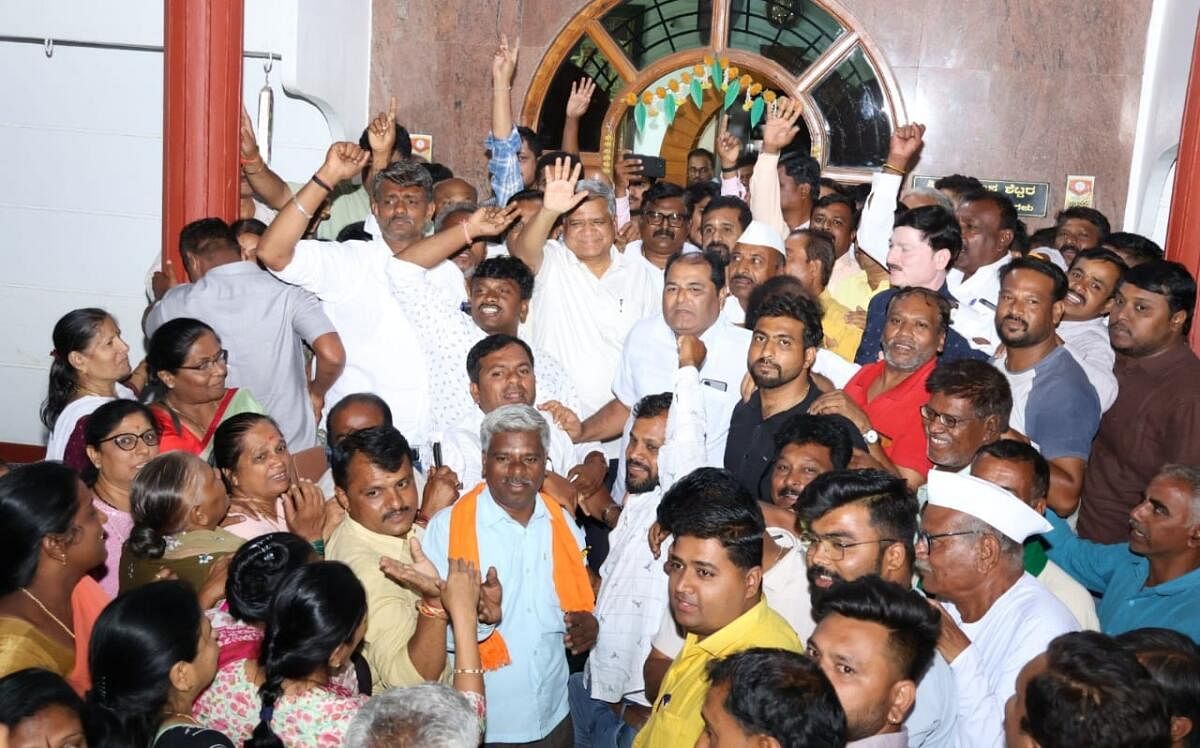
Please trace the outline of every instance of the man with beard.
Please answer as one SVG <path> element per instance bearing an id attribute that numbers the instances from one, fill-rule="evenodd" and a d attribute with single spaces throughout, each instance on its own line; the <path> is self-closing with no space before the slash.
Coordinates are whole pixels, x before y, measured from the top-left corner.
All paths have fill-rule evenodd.
<path id="1" fill-rule="evenodd" d="M 1057 333 L 1064 345 L 1084 370 L 1098 395 L 1102 411 L 1107 411 L 1117 397 L 1117 381 L 1114 371 L 1115 353 L 1109 340 L 1107 318 L 1114 302 L 1115 292 L 1127 265 L 1116 253 L 1106 249 L 1095 249 L 1078 252 L 1067 273 L 1068 286 L 1062 321 L 1058 324 Z"/>
<path id="2" fill-rule="evenodd" d="M 783 273 L 786 259 L 786 250 L 781 236 L 767 224 L 753 219 L 739 238 L 733 248 L 727 270 L 729 293 L 722 310 L 722 317 L 735 325 L 744 324 L 750 296 L 753 291 L 766 280 Z"/>
<path id="3" fill-rule="evenodd" d="M 954 673 L 958 696 L 956 729 L 962 746 L 1002 746 L 1004 704 L 1015 691 L 1016 676 L 1024 665 L 1042 652 L 1053 637 L 1080 628 L 1069 610 L 1023 568 L 1023 543 L 1029 536 L 1049 531 L 1052 527 L 1037 512 L 1003 489 L 975 477 L 936 471 L 929 474 L 929 500 L 923 510 L 922 531 L 917 535 L 916 564 L 926 593 L 936 598 L 943 625 L 937 648 Z"/>
<path id="4" fill-rule="evenodd" d="M 1070 516 L 1078 506 L 1085 466 L 1100 419 L 1100 401 L 1084 371 L 1060 342 L 1054 331 L 1064 312 L 1067 283 L 1064 273 L 1052 263 L 1034 258 L 1015 259 L 1001 271 L 1001 291 L 995 315 L 996 328 L 1006 351 L 994 360 L 994 365 L 1008 378 L 1014 402 L 1010 423 L 1011 428 L 1032 440 L 1051 465 L 1051 488 L 1046 503 L 1061 516 Z"/>
<path id="5" fill-rule="evenodd" d="M 999 293 L 999 272 L 1012 258 L 1012 252 L 1022 252 L 1027 242 L 1025 229 L 1011 200 L 1001 193 L 982 189 L 962 196 L 955 212 L 961 228 L 963 247 L 946 277 L 947 288 L 959 304 L 954 316 L 954 326 L 974 348 L 991 356 L 999 345 L 994 320 L 994 312 Z"/>
<path id="6" fill-rule="evenodd" d="M 781 509 L 793 510 L 804 489 L 817 477 L 831 471 L 845 469 L 850 462 L 856 433 L 851 423 L 842 416 L 797 414 L 785 420 L 774 436 L 775 455 L 770 472 L 770 504 Z"/>
<path id="7" fill-rule="evenodd" d="M 825 285 L 831 287 L 836 286 L 864 272 L 855 258 L 853 251 L 859 217 L 857 207 L 853 199 L 836 193 L 822 197 L 815 203 L 809 225 L 811 229 L 826 232 L 832 237 L 835 259 L 830 268 L 830 276 Z"/>
<path id="8" fill-rule="evenodd" d="M 687 154 L 687 183 L 689 187 L 698 183 L 707 183 L 712 181 L 715 175 L 716 160 L 713 153 L 703 148 L 695 148 Z"/>
<path id="9" fill-rule="evenodd" d="M 914 553 L 913 539 L 917 531 L 918 505 L 900 478 L 878 470 L 838 470 L 818 477 L 805 489 L 804 500 L 797 510 L 807 559 L 807 577 L 814 607 L 820 605 L 823 594 L 838 583 L 873 575 L 906 589 L 912 585 Z M 932 748 L 956 745 L 957 702 L 953 675 L 944 659 L 937 654 L 918 683 L 914 708 L 904 722 L 911 745 Z"/>
<path id="10" fill-rule="evenodd" d="M 744 201 L 736 197 L 723 195 L 711 199 L 704 208 L 701 225 L 702 250 L 717 252 L 725 263 L 729 262 L 733 246 L 753 220 L 750 208 Z"/>
<path id="11" fill-rule="evenodd" d="M 995 367 L 981 361 L 961 360 L 935 368 L 925 383 L 930 399 L 920 409 L 926 440 L 927 455 L 935 471 L 968 472 L 972 460 L 980 448 L 997 440 L 1007 431 L 1012 407 L 1011 390 L 1006 379 Z"/>
<path id="12" fill-rule="evenodd" d="M 629 243 L 625 246 L 624 253 L 631 258 L 645 262 L 656 281 L 662 281 L 664 269 L 669 258 L 677 252 L 695 252 L 699 249 L 686 241 L 691 217 L 691 211 L 685 200 L 684 190 L 677 185 L 667 182 L 659 182 L 648 190 L 643 198 L 643 208 L 640 226 L 640 239 Z M 662 286 L 660 282 L 656 287 L 661 294 Z"/>
<path id="13" fill-rule="evenodd" d="M 924 385 L 936 366 L 949 328 L 950 306 L 942 296 L 925 288 L 910 287 L 893 294 L 887 309 L 888 321 L 882 337 L 883 360 L 865 366 L 840 390 L 824 394 L 809 408 L 812 413 L 837 413 L 850 419 L 865 439 L 871 455 L 887 470 L 904 478 L 913 489 L 923 483 L 931 465 L 926 454 L 926 442 L 921 412 L 929 397 Z"/>
<path id="14" fill-rule="evenodd" d="M 1110 223 L 1102 213 L 1094 209 L 1085 207 L 1072 207 L 1059 212 L 1056 217 L 1054 246 L 1063 256 L 1068 265 L 1073 262 L 1076 255 L 1081 251 L 1099 247 L 1110 232 Z"/>
<path id="15" fill-rule="evenodd" d="M 1165 462 L 1195 464 L 1200 436 L 1200 361 L 1187 343 L 1196 301 L 1196 282 L 1183 266 L 1175 262 L 1157 261 L 1140 264 L 1126 272 L 1118 288 L 1109 320 L 1110 340 L 1119 355 L 1115 370 L 1119 385 L 1118 398 L 1102 419 L 1084 479 L 1078 529 L 1082 538 L 1110 544 L 1126 538 L 1128 511 L 1142 502 L 1141 491 Z"/>

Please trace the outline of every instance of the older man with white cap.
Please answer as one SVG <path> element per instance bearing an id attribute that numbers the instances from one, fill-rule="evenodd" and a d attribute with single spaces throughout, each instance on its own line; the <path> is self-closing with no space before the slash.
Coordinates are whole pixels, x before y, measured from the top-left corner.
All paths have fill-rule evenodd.
<path id="1" fill-rule="evenodd" d="M 1054 637 L 1080 628 L 1071 612 L 1023 568 L 1023 542 L 1032 535 L 1048 532 L 1052 528 L 1045 518 L 1008 491 L 980 478 L 933 470 L 929 475 L 929 494 L 916 544 L 917 565 L 926 593 L 937 599 L 942 615 L 942 631 L 937 648 L 954 671 L 958 690 L 958 729 L 961 745 L 998 746 L 1004 745 L 1003 722 L 1005 701 L 1014 693 L 1017 674 L 1027 662 L 1043 652 Z"/>
<path id="2" fill-rule="evenodd" d="M 745 321 L 747 307 L 751 293 L 766 280 L 783 273 L 786 259 L 786 251 L 783 239 L 775 229 L 763 221 L 752 220 L 738 239 L 731 253 L 726 273 L 730 296 L 726 299 L 721 316 L 732 324 L 742 325 Z"/>

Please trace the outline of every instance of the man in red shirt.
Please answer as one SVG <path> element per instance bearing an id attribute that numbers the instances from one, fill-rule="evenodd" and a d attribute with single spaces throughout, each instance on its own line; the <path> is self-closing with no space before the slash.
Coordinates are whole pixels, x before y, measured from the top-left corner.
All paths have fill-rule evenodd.
<path id="1" fill-rule="evenodd" d="M 859 429 L 868 445 L 871 456 L 887 470 L 905 479 L 912 489 L 922 484 L 931 465 L 927 456 L 924 430 L 919 408 L 930 399 L 924 384 L 936 365 L 950 325 L 950 305 L 938 292 L 918 287 L 909 287 L 898 291 L 889 302 L 882 340 L 883 359 L 865 366 L 841 390 L 825 394 L 811 406 L 809 413 L 838 413 L 850 419 Z"/>

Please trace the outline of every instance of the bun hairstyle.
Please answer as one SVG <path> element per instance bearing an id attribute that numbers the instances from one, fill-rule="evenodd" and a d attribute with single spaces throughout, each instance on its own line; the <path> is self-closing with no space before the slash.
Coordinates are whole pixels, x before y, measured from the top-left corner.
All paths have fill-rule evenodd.
<path id="1" fill-rule="evenodd" d="M 67 533 L 79 508 L 78 478 L 75 472 L 61 463 L 50 461 L 21 466 L 0 478 L 0 595 L 6 595 L 32 583 L 40 560 L 43 539 L 46 535 Z"/>
<path id="2" fill-rule="evenodd" d="M 236 472 L 238 463 L 243 452 L 243 437 L 253 428 L 263 423 L 269 424 L 282 434 L 276 421 L 269 416 L 258 413 L 242 413 L 231 417 L 220 424 L 213 435 L 210 461 L 219 471 L 227 490 L 232 493 L 233 486 L 229 475 Z"/>
<path id="3" fill-rule="evenodd" d="M 306 678 L 326 665 L 335 650 L 343 644 L 351 641 L 367 613 L 367 603 L 364 588 L 349 567 L 339 562 L 321 561 L 302 566 L 289 574 L 271 603 L 259 658 L 266 679 L 260 690 L 261 703 L 260 720 L 244 748 L 284 748 L 284 744 L 271 728 L 274 707 L 282 692 L 284 680 Z"/>
<path id="4" fill-rule="evenodd" d="M 135 523 L 126 546 L 137 557 L 155 559 L 163 558 L 166 548 L 166 536 L 179 532 L 182 528 L 187 510 L 194 502 L 194 498 L 199 492 L 204 475 L 202 471 L 211 469 L 205 461 L 189 453 L 176 451 L 159 455 L 147 463 L 135 476 L 130 492 L 131 514 Z"/>
<path id="5" fill-rule="evenodd" d="M 172 667 L 180 661 L 190 662 L 197 659 L 202 613 L 194 591 L 184 582 L 172 580 L 151 583 L 120 595 L 102 611 L 93 629 L 88 661 L 93 686 L 86 696 L 86 732 L 91 745 L 136 748 L 150 745 L 161 722 L 171 689 L 169 674 Z"/>
<path id="6" fill-rule="evenodd" d="M 183 365 L 191 348 L 200 337 L 207 333 L 219 338 L 210 326 L 199 320 L 188 318 L 178 318 L 169 321 L 160 326 L 149 339 L 146 352 L 146 360 L 148 371 L 147 383 L 142 396 L 143 402 L 150 403 L 162 400 L 167 393 L 167 387 L 158 376 L 162 371 L 175 372 Z"/>
<path id="7" fill-rule="evenodd" d="M 114 434 L 112 433 L 125 418 L 131 415 L 140 414 L 145 417 L 154 431 L 161 432 L 156 420 L 148 407 L 136 401 L 121 398 L 104 403 L 87 418 L 84 433 L 84 442 L 86 446 L 99 450 L 102 441 Z M 81 475 L 88 487 L 94 486 L 99 476 L 97 467 L 89 459 Z"/>
<path id="8" fill-rule="evenodd" d="M 43 425 L 52 431 L 58 417 L 66 406 L 74 399 L 78 386 L 77 371 L 69 361 L 69 353 L 85 351 L 92 343 L 101 324 L 112 317 L 105 311 L 98 308 L 82 308 L 66 313 L 55 325 L 52 335 L 54 349 L 51 354 L 52 360 L 46 399 L 43 403 L 40 414 Z"/>
<path id="9" fill-rule="evenodd" d="M 245 623 L 259 623 L 267 620 L 272 599 L 288 574 L 315 559 L 314 549 L 307 541 L 289 532 L 276 532 L 260 536 L 244 544 L 234 553 L 228 571 L 226 598 L 231 616 Z"/>

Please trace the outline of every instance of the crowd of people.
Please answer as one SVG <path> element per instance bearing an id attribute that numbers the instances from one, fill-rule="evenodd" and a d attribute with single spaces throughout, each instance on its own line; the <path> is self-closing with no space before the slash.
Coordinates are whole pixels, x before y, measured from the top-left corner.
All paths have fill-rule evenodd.
<path id="1" fill-rule="evenodd" d="M 99 307 L 72 310 L 58 320 L 42 420 L 50 434 L 45 462 L 8 467 L 0 482 L 0 719 L 12 746 L 511 746 L 925 746 L 1200 746 L 1200 361 L 1187 343 L 1197 299 L 1195 278 L 1146 237 L 1114 231 L 1098 210 L 1072 207 L 1031 235 L 1009 198 L 962 174 L 904 191 L 926 137 L 921 124 L 896 126 L 884 165 L 867 186 L 823 180 L 818 161 L 794 147 L 801 104 L 783 98 L 768 108 L 759 149 L 721 127 L 714 150 L 689 153 L 685 186 L 645 176 L 638 156 L 619 154 L 611 175 L 585 165 L 575 151 L 592 84 L 573 86 L 561 151 L 544 151 L 535 132 L 515 125 L 510 104 L 517 50 L 503 41 L 495 55 L 486 187 L 415 158 L 393 101 L 354 142 L 335 142 L 308 182 L 288 184 L 261 157 L 247 116 L 241 129 L 242 221 L 203 217 L 185 226 L 178 241 L 187 283 L 167 265 L 151 277 L 143 320 L 118 320 Z M 135 365 L 127 341 L 140 321 L 147 356 Z"/>

